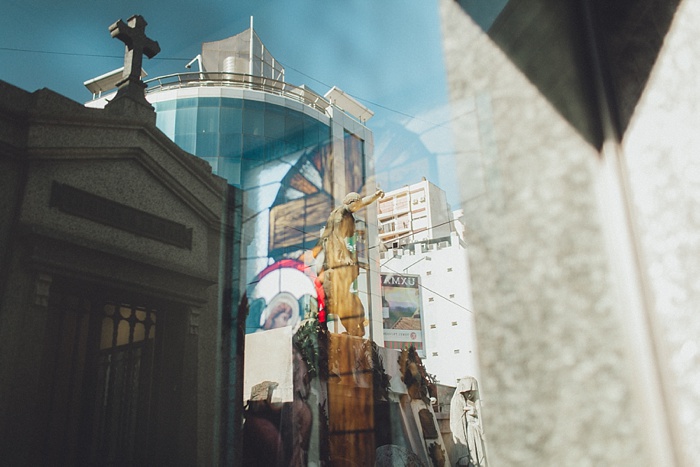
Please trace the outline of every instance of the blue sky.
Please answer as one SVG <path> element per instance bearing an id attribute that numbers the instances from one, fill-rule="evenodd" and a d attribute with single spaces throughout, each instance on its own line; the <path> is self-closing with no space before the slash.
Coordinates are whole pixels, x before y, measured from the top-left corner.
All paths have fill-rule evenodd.
<path id="1" fill-rule="evenodd" d="M 324 0 L 166 1 L 87 1 L 5 0 L 0 26 L 3 32 L 0 41 L 0 79 L 30 91 L 46 87 L 82 103 L 91 97 L 82 82 L 123 65 L 123 44 L 110 36 L 108 26 L 116 21 L 140 13 L 148 22 L 147 35 L 160 43 L 161 54 L 143 64 L 150 77 L 184 71 L 184 65 L 200 52 L 202 42 L 217 40 L 236 34 L 247 28 L 252 14 L 256 31 L 268 49 L 286 67 L 286 80 L 293 84 L 305 84 L 323 94 L 332 86 L 337 86 L 360 100 L 376 113 L 367 124 L 374 132 L 378 179 L 385 191 L 416 182 L 423 176 L 445 189 L 453 206 L 457 196 L 450 163 L 452 155 L 448 125 L 447 94 L 436 0 L 348 0 L 341 2 Z"/>

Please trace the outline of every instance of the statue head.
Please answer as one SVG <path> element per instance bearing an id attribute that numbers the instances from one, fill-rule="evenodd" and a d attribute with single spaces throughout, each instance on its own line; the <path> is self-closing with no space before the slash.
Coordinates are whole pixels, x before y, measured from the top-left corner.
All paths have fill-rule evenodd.
<path id="1" fill-rule="evenodd" d="M 343 200 L 343 205 L 348 206 L 350 206 L 355 203 L 361 200 L 362 198 L 358 193 L 352 192 L 348 194 L 347 194 Z"/>
<path id="2" fill-rule="evenodd" d="M 463 395 L 465 399 L 470 400 L 475 402 L 479 397 L 478 384 L 476 378 L 469 376 L 464 376 L 466 377 L 459 378 L 457 387 L 455 392 Z"/>

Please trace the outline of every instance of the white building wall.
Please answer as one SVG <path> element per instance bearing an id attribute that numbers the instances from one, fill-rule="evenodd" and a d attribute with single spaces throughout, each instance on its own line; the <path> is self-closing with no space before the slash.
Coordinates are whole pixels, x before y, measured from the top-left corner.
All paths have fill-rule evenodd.
<path id="1" fill-rule="evenodd" d="M 447 240 L 435 243 L 415 243 L 403 249 L 390 249 L 381 260 L 381 272 L 386 273 L 419 275 L 421 279 L 421 300 L 425 349 L 424 363 L 428 372 L 436 376 L 441 384 L 456 385 L 458 377 L 470 375 L 480 379 L 473 319 L 471 291 L 469 284 L 469 271 L 466 265 L 467 249 L 454 232 Z"/>

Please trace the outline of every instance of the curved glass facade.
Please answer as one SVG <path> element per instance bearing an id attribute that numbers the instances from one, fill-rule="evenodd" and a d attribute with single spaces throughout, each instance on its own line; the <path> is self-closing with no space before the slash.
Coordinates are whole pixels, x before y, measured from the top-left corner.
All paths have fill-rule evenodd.
<path id="1" fill-rule="evenodd" d="M 298 110 L 262 101 L 223 97 L 182 97 L 153 103 L 157 114 L 157 126 L 184 150 L 200 157 L 210 163 L 214 172 L 225 178 L 234 186 L 242 187 L 241 174 L 253 168 L 301 151 L 328 145 L 330 141 L 330 126 Z"/>

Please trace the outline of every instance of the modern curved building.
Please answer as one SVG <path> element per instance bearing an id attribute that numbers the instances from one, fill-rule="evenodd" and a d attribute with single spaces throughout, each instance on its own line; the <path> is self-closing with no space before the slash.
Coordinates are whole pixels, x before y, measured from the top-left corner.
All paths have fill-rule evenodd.
<path id="1" fill-rule="evenodd" d="M 208 162 L 214 172 L 242 191 L 241 254 L 241 284 L 248 285 L 266 268 L 284 258 L 309 262 L 303 254 L 315 245 L 329 213 L 350 192 L 369 193 L 375 190 L 372 162 L 373 142 L 372 133 L 364 124 L 374 113 L 336 87 L 321 95 L 304 86 L 291 85 L 284 80 L 284 68 L 269 52 L 253 29 L 251 20 L 250 28 L 233 37 L 203 44 L 202 51 L 188 66 L 195 66 L 197 70 L 163 76 L 148 80 L 147 99 L 156 110 L 157 126 L 182 148 Z M 377 253 L 377 225 L 365 221 L 377 217 L 373 206 L 358 214 L 358 254 L 364 269 L 357 286 L 366 310 L 380 307 L 378 300 L 379 276 Z M 85 83 L 95 98 L 86 106 L 102 107 L 114 96 L 109 87 L 116 85 L 119 73 L 111 73 Z M 368 327 L 368 337 L 382 341 L 381 315 Z M 246 332 L 255 332 L 260 324 L 259 318 L 250 314 Z M 310 303 L 302 303 L 300 308 L 302 315 Z"/>

